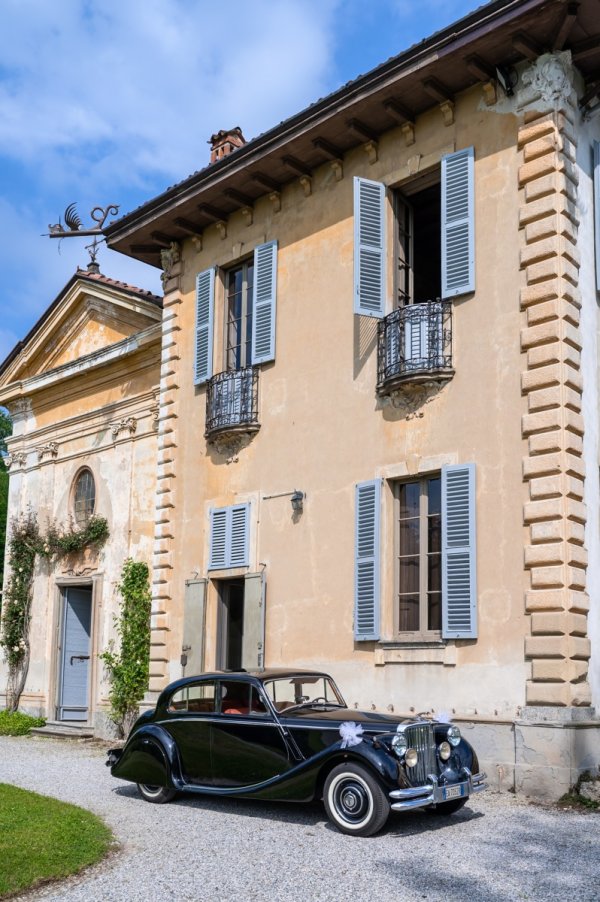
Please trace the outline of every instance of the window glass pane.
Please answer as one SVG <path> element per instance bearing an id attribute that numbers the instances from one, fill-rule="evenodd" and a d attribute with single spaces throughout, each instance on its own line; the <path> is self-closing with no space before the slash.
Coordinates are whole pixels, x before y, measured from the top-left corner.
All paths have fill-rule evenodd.
<path id="1" fill-rule="evenodd" d="M 250 710 L 250 685 L 247 683 L 241 683 L 237 681 L 222 681 L 220 685 L 221 687 L 221 712 L 225 714 L 248 714 Z"/>
<path id="2" fill-rule="evenodd" d="M 400 558 L 399 575 L 399 588 L 400 594 L 411 593 L 419 593 L 419 581 L 420 565 L 419 556 Z"/>
<path id="3" fill-rule="evenodd" d="M 252 361 L 252 351 L 253 309 L 253 283 L 254 263 L 249 263 L 245 265 L 245 285 L 244 312 L 246 317 L 245 338 L 245 356 L 242 365 L 249 366 Z"/>
<path id="4" fill-rule="evenodd" d="M 430 554 L 428 557 L 428 588 L 430 592 L 436 591 L 441 591 L 441 554 Z"/>
<path id="5" fill-rule="evenodd" d="M 420 493 L 420 484 L 417 482 L 402 484 L 400 487 L 400 518 L 419 517 Z"/>
<path id="6" fill-rule="evenodd" d="M 398 594 L 398 631 L 404 632 L 441 629 L 441 562 L 442 540 L 441 505 L 441 477 L 435 476 L 401 484 L 397 486 L 399 508 L 398 531 L 397 588 Z"/>
<path id="7" fill-rule="evenodd" d="M 251 692 L 251 698 L 250 713 L 255 714 L 267 714 L 268 712 L 265 704 L 261 696 L 256 687 L 252 687 Z"/>
<path id="8" fill-rule="evenodd" d="M 429 515 L 436 514 L 441 515 L 441 478 L 433 478 L 427 480 L 428 510 Z"/>
<path id="9" fill-rule="evenodd" d="M 74 513 L 77 525 L 85 525 L 89 520 L 93 514 L 95 509 L 95 483 L 91 471 L 85 470 L 78 475 L 74 493 Z"/>
<path id="10" fill-rule="evenodd" d="M 428 630 L 441 630 L 441 592 L 430 592 L 428 600 Z"/>
<path id="11" fill-rule="evenodd" d="M 339 705 L 344 703 L 341 697 L 337 694 L 333 685 L 327 677 L 305 675 L 296 677 L 269 681 L 264 684 L 264 688 L 278 711 L 283 711 L 293 706 L 306 703 L 314 699 L 324 700 Z"/>
<path id="12" fill-rule="evenodd" d="M 399 631 L 402 632 L 419 630 L 419 595 L 412 596 L 402 596 L 399 600 Z"/>
<path id="13" fill-rule="evenodd" d="M 428 518 L 428 548 L 429 552 L 441 552 L 441 515 L 435 515 Z"/>
<path id="14" fill-rule="evenodd" d="M 193 684 L 182 688 L 176 691 L 172 696 L 168 705 L 168 711 L 172 712 L 177 711 L 186 711 L 200 713 L 213 713 L 215 710 L 215 686 L 214 682 L 206 682 L 199 684 Z"/>
<path id="15" fill-rule="evenodd" d="M 251 364 L 252 322 L 253 263 L 249 262 L 229 271 L 227 275 L 227 325 L 226 348 L 226 366 L 229 371 L 240 369 Z"/>
<path id="16" fill-rule="evenodd" d="M 400 556 L 419 554 L 419 519 L 413 519 L 401 520 L 399 525 L 400 531 Z"/>

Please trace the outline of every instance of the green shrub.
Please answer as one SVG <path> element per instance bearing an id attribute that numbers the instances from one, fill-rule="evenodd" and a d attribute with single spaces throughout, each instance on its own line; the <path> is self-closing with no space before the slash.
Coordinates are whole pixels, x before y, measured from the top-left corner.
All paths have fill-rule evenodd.
<path id="1" fill-rule="evenodd" d="M 20 712 L 13 712 L 3 709 L 0 713 L 0 735 L 18 736 L 27 734 L 34 727 L 41 727 L 45 725 L 45 719 L 33 717 Z"/>

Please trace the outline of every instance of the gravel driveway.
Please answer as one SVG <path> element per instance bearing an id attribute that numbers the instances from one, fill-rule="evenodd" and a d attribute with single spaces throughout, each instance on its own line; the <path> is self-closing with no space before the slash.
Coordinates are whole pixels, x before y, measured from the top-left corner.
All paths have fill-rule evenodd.
<path id="1" fill-rule="evenodd" d="M 217 902 L 263 900 L 288 902 L 422 900 L 469 900 L 473 902 L 529 899 L 538 902 L 568 897 L 583 902 L 600 899 L 600 814 L 546 809 L 517 801 L 512 796 L 483 793 L 447 821 L 416 812 L 391 817 L 382 835 L 366 839 L 343 836 L 328 825 L 321 805 L 269 804 L 186 796 L 164 806 L 150 805 L 138 797 L 135 787 L 112 778 L 104 765 L 105 751 L 96 745 L 42 738 L 0 738 L 0 781 L 11 783 L 84 806 L 104 817 L 122 845 L 119 853 L 81 876 L 32 894 L 28 898 L 114 902 L 118 900 L 188 900 Z"/>

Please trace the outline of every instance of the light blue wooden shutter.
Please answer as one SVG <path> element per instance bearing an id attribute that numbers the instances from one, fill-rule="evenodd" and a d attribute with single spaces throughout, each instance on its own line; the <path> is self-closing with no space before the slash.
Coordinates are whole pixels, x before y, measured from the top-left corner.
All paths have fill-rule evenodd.
<path id="1" fill-rule="evenodd" d="M 477 638 L 476 533 L 475 497 L 475 463 L 450 466 L 442 468 L 442 638 Z"/>
<path id="2" fill-rule="evenodd" d="M 380 551 L 380 504 L 381 484 L 380 480 L 356 484 L 355 513 L 356 518 L 355 531 L 355 598 L 354 621 L 354 638 L 358 641 L 375 640 L 379 638 Z"/>
<path id="3" fill-rule="evenodd" d="M 354 177 L 354 313 L 366 316 L 383 317 L 385 304 L 385 186 L 381 183 Z"/>
<path id="4" fill-rule="evenodd" d="M 249 548 L 249 520 L 250 504 L 244 504 L 235 506 L 229 509 L 230 515 L 230 545 L 229 566 L 233 567 L 248 566 Z"/>
<path id="5" fill-rule="evenodd" d="M 600 142 L 595 141 L 593 149 L 593 174 L 594 196 L 594 220 L 595 242 L 596 280 L 596 289 L 600 292 Z"/>
<path id="6" fill-rule="evenodd" d="M 249 565 L 249 538 L 250 504 L 243 504 L 217 509 L 211 509 L 210 514 L 210 548 L 208 569 L 225 569 L 245 566 Z"/>
<path id="7" fill-rule="evenodd" d="M 215 280 L 215 270 L 212 268 L 197 274 L 196 285 L 195 349 L 194 360 L 194 384 L 202 384 L 212 377 L 213 355 L 214 286 Z"/>
<path id="8" fill-rule="evenodd" d="M 254 253 L 253 319 L 252 346 L 252 365 L 274 360 L 275 356 L 276 287 L 277 263 L 277 242 L 273 241 L 256 247 Z"/>
<path id="9" fill-rule="evenodd" d="M 475 291 L 474 228 L 474 148 L 470 147 L 442 158 L 442 233 L 441 237 L 442 249 L 442 298 L 448 298 Z"/>
<path id="10" fill-rule="evenodd" d="M 209 569 L 223 569 L 227 567 L 227 508 L 213 509 L 210 513 L 211 525 L 210 540 Z"/>

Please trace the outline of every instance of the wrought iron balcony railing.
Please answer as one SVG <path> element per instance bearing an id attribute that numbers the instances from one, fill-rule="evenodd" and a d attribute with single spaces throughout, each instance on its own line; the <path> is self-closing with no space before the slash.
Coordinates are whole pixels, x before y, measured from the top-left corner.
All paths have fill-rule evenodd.
<path id="1" fill-rule="evenodd" d="M 452 357 L 452 310 L 451 301 L 437 301 L 408 305 L 396 310 L 378 322 L 378 390 L 384 392 L 399 383 L 411 381 L 447 380 L 453 376 Z"/>
<path id="2" fill-rule="evenodd" d="M 207 385 L 206 436 L 209 437 L 218 433 L 244 431 L 254 432 L 259 429 L 258 414 L 258 369 L 250 366 L 239 370 L 223 372 L 212 377 Z"/>

